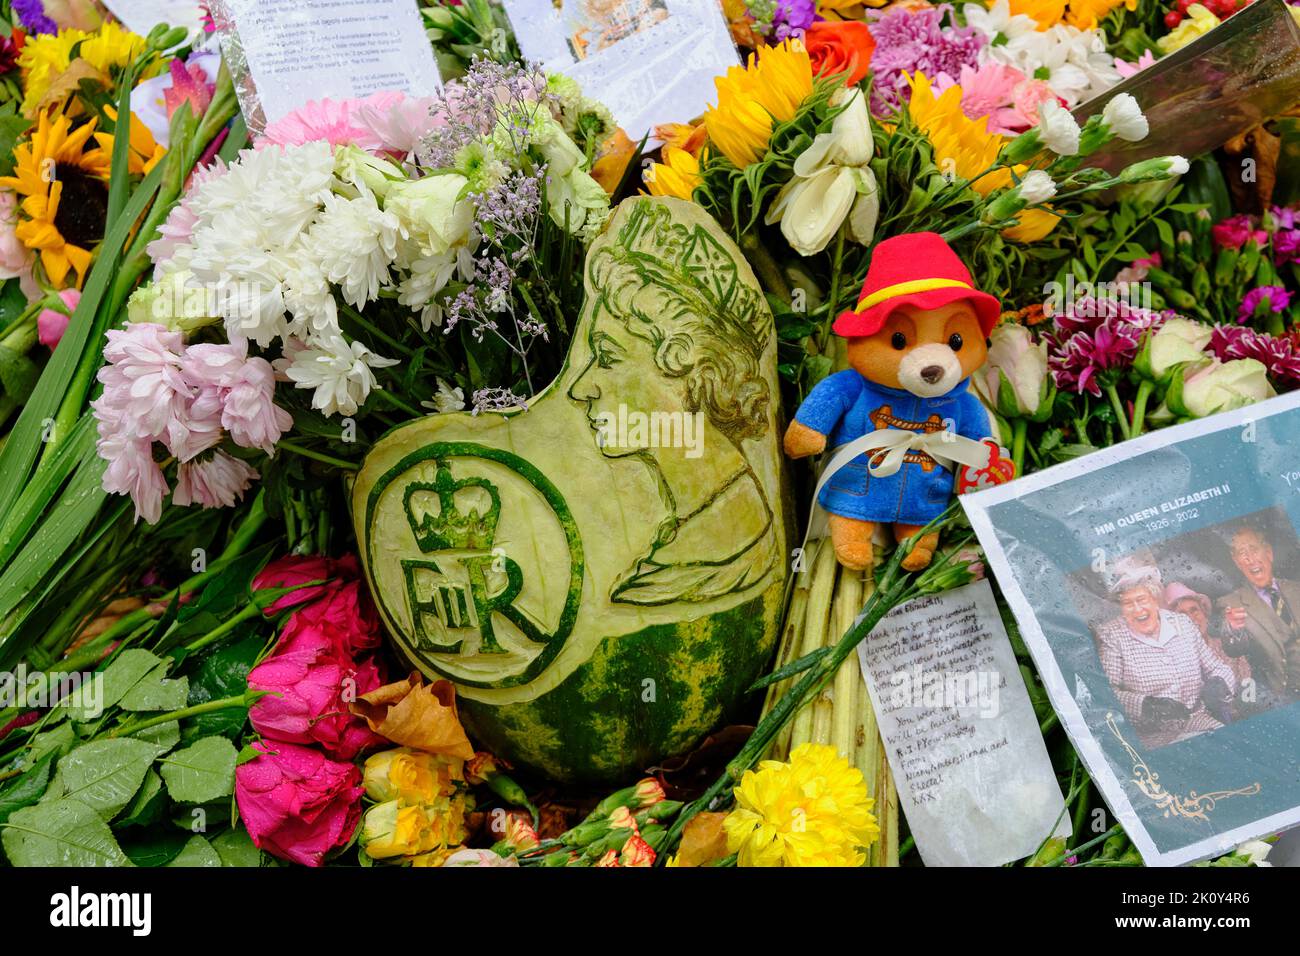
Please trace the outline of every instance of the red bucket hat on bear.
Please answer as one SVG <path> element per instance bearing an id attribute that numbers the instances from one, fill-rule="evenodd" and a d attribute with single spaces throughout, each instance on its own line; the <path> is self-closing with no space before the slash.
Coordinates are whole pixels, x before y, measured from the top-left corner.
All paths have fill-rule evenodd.
<path id="1" fill-rule="evenodd" d="M 997 298 L 976 288 L 968 269 L 942 237 L 932 231 L 900 235 L 881 242 L 874 250 L 868 273 L 856 308 L 841 313 L 833 325 L 833 332 L 844 337 L 870 336 L 878 332 L 890 314 L 904 304 L 923 309 L 937 309 L 959 300 L 969 301 L 975 311 L 984 335 L 988 336 L 1000 317 L 1001 305 Z"/>

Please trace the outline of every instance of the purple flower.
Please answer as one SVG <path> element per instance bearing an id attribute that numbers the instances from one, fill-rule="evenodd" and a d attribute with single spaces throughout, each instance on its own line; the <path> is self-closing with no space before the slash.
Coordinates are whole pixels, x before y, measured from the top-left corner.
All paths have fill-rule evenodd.
<path id="1" fill-rule="evenodd" d="M 1266 367 L 1269 375 L 1280 383 L 1300 384 L 1300 352 L 1294 339 L 1277 337 L 1239 326 L 1220 325 L 1215 328 L 1207 349 L 1222 361 L 1248 358 L 1258 360 Z"/>
<path id="2" fill-rule="evenodd" d="M 1287 207 L 1273 206 L 1270 210 L 1275 229 L 1295 229 L 1297 225 L 1297 221 L 1300 217 L 1295 208 Z"/>
<path id="3" fill-rule="evenodd" d="M 1281 286 L 1259 286 L 1247 292 L 1239 306 L 1238 319 L 1239 323 L 1246 323 L 1259 309 L 1262 304 L 1267 303 L 1268 311 L 1275 313 L 1285 312 L 1290 303 L 1293 294 Z"/>
<path id="4" fill-rule="evenodd" d="M 892 115 L 907 96 L 908 84 L 904 73 L 922 72 L 933 81 L 945 77 L 955 82 L 964 66 L 976 69 L 980 52 L 987 39 L 972 27 L 943 27 L 939 24 L 951 9 L 947 4 L 934 8 L 914 11 L 901 7 L 892 8 L 869 27 L 877 44 L 870 63 L 874 77 L 871 100 L 872 113 L 883 118 Z"/>
<path id="5" fill-rule="evenodd" d="M 12 0 L 11 8 L 29 34 L 54 34 L 58 32 L 58 25 L 45 13 L 42 0 Z"/>
<path id="6" fill-rule="evenodd" d="M 792 36 L 801 36 L 814 21 L 816 14 L 814 0 L 776 0 L 775 12 L 773 17 L 774 37 L 778 43 Z"/>

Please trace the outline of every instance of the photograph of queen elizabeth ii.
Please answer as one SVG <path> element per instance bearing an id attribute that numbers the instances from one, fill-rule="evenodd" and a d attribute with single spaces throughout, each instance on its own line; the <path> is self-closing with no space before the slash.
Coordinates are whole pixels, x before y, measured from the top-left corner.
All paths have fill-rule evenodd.
<path id="1" fill-rule="evenodd" d="M 1295 678 L 1300 669 L 1300 632 L 1290 606 L 1300 607 L 1300 586 L 1289 577 L 1298 551 L 1296 531 L 1280 509 L 1273 508 L 1172 538 L 1155 548 L 1143 548 L 1073 577 L 1075 602 L 1090 624 L 1101 668 L 1145 751 L 1172 745 L 1296 701 Z"/>

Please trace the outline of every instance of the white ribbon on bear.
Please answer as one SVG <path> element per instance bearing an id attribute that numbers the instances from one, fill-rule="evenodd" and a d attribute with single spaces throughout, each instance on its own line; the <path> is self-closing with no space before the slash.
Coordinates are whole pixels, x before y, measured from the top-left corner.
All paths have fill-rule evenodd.
<path id="1" fill-rule="evenodd" d="M 868 460 L 868 471 L 872 477 L 889 477 L 899 472 L 908 453 L 923 452 L 955 473 L 958 463 L 976 469 L 986 467 L 989 462 L 989 446 L 983 442 L 970 439 L 950 431 L 923 432 L 900 429 L 880 429 L 839 446 L 823 470 L 813 495 L 815 503 L 826 484 L 837 472 L 863 454 L 874 453 L 871 457 L 880 457 L 879 461 Z"/>

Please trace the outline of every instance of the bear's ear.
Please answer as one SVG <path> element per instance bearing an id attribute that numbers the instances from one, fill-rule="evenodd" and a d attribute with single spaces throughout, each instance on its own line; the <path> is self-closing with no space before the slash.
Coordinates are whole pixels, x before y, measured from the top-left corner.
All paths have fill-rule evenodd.
<path id="1" fill-rule="evenodd" d="M 986 337 L 986 348 L 991 349 L 992 346 L 991 337 Z"/>

